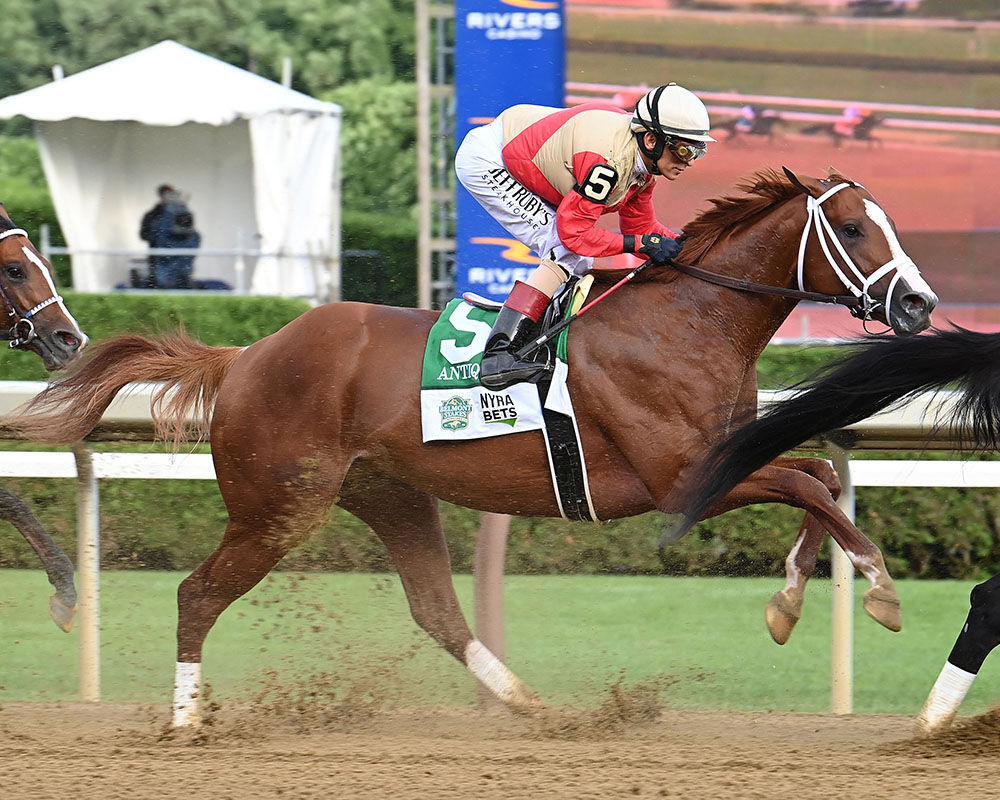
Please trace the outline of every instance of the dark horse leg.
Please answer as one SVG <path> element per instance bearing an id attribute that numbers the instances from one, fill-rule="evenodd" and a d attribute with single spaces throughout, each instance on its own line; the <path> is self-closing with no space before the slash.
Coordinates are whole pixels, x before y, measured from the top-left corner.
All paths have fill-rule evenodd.
<path id="1" fill-rule="evenodd" d="M 49 607 L 51 617 L 63 631 L 69 632 L 73 623 L 77 605 L 77 594 L 74 584 L 72 563 L 44 529 L 23 501 L 8 491 L 0 489 L 0 518 L 10 522 L 22 535 L 37 554 L 41 560 L 51 585 L 55 588 L 56 592 L 50 599 Z"/>
<path id="2" fill-rule="evenodd" d="M 957 713 L 959 707 L 989 653 L 1000 644 L 1000 573 L 985 582 L 974 587 L 970 595 L 971 610 L 947 660 L 929 695 L 917 720 L 916 728 L 917 734 L 926 735 L 949 726 Z"/>
<path id="3" fill-rule="evenodd" d="M 865 576 L 871 587 L 864 597 L 864 610 L 876 621 L 891 630 L 901 630 L 900 602 L 880 550 L 857 529 L 835 502 L 829 486 L 801 469 L 788 469 L 780 461 L 759 469 L 731 490 L 705 516 L 712 516 L 746 505 L 775 502 L 805 509 L 817 523 L 815 528 L 807 519 L 800 534 L 803 538 L 800 556 L 793 557 L 793 563 L 809 568 L 810 558 L 814 566 L 815 556 L 811 549 L 824 527 L 841 546 L 854 566 Z"/>

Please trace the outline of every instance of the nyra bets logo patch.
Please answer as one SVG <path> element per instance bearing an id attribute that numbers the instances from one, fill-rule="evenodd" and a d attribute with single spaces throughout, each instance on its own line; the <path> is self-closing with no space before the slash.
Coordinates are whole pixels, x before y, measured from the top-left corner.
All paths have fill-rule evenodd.
<path id="1" fill-rule="evenodd" d="M 441 419 L 441 427 L 446 430 L 453 431 L 464 429 L 468 427 L 470 418 L 473 411 L 473 407 L 469 399 L 455 395 L 441 402 L 438 409 Z"/>
<path id="2" fill-rule="evenodd" d="M 517 406 L 511 394 L 502 394 L 483 391 L 479 398 L 484 424 L 494 424 L 498 423 L 507 425 L 513 429 L 517 421 Z"/>

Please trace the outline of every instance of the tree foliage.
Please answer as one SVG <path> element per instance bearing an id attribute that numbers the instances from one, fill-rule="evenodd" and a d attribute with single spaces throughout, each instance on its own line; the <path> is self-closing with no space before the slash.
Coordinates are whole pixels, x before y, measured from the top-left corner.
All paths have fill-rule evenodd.
<path id="1" fill-rule="evenodd" d="M 364 80 L 328 93 L 322 98 L 342 105 L 343 111 L 341 143 L 345 210 L 370 212 L 408 208 L 415 202 L 417 169 L 416 134 L 416 90 L 412 83 L 382 84 L 374 80 Z"/>
<path id="2" fill-rule="evenodd" d="M 342 178 L 345 209 L 408 216 L 416 201 L 415 92 L 414 81 L 415 37 L 413 0 L 116 0 L 39 0 L 30 4 L 13 4 L 5 13 L 5 25 L 0 28 L 0 93 L 12 95 L 51 81 L 54 63 L 69 76 L 168 39 L 272 80 L 281 80 L 283 60 L 291 59 L 293 89 L 344 106 L 342 137 Z M 20 140 L 11 145 L 20 153 L 16 168 L 0 164 L 0 187 L 5 197 L 42 218 L 31 223 L 55 221 L 44 180 L 37 173 L 37 153 Z M 0 124 L 0 146 L 13 135 L 28 138 L 31 126 L 23 120 Z"/>
<path id="3" fill-rule="evenodd" d="M 4 57 L 0 62 L 0 77 L 5 95 L 16 93 L 49 81 L 53 63 L 61 64 L 66 74 L 76 73 L 170 38 L 201 52 L 274 80 L 280 79 L 284 57 L 293 59 L 293 87 L 314 97 L 359 79 L 383 81 L 412 80 L 414 73 L 414 0 L 169 0 L 38 0 L 30 4 L 13 4 L 5 12 L 5 24 L 0 31 Z"/>

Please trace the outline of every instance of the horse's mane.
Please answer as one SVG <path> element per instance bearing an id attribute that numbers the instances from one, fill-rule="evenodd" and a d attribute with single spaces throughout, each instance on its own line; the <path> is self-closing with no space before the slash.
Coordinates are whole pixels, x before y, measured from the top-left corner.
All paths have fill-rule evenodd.
<path id="1" fill-rule="evenodd" d="M 696 264 L 724 233 L 753 219 L 776 204 L 800 195 L 802 190 L 791 183 L 784 174 L 772 168 L 763 168 L 740 180 L 736 185 L 736 189 L 745 193 L 741 195 L 728 195 L 710 200 L 712 207 L 702 212 L 686 225 L 683 231 L 685 242 L 683 253 L 684 261 Z"/>

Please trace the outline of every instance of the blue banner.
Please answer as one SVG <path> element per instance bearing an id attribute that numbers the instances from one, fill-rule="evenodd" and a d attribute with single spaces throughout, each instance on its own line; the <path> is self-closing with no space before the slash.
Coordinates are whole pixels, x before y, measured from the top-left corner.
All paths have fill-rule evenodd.
<path id="1" fill-rule="evenodd" d="M 565 61 L 565 39 L 563 0 L 456 0 L 455 41 L 456 141 L 460 142 L 471 128 L 488 123 L 507 107 L 522 103 L 560 107 L 564 105 Z M 538 263 L 538 257 L 512 237 L 459 184 L 457 188 L 456 273 L 456 295 L 470 291 L 501 301 L 505 299 L 515 280 L 526 278 Z"/>

